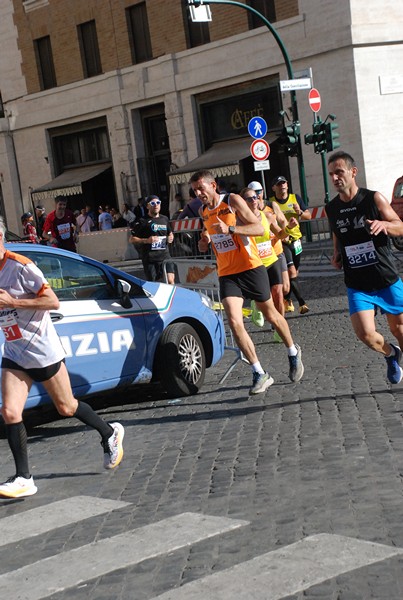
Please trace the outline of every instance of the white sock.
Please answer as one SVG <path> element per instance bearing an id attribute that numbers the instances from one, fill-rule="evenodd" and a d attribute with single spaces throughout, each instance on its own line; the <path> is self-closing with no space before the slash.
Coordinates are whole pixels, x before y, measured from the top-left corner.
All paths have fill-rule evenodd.
<path id="1" fill-rule="evenodd" d="M 288 356 L 296 356 L 298 353 L 296 346 L 293 344 L 291 347 L 287 348 Z"/>
<path id="2" fill-rule="evenodd" d="M 253 364 L 252 363 L 252 368 L 253 372 L 256 372 L 260 374 L 264 374 L 265 372 L 262 367 L 260 362 L 259 361 Z"/>

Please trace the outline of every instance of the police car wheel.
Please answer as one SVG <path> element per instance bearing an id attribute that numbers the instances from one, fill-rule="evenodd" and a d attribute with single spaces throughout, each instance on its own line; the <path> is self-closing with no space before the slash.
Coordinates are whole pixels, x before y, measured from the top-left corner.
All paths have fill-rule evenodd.
<path id="1" fill-rule="evenodd" d="M 156 356 L 156 365 L 160 382 L 170 396 L 179 397 L 196 394 L 203 384 L 205 375 L 206 363 L 204 348 L 196 331 L 190 325 L 183 323 L 173 323 L 162 334 Z"/>
<path id="2" fill-rule="evenodd" d="M 403 251 L 403 236 L 394 236 L 396 237 L 391 237 L 392 242 L 396 249 L 400 251 Z"/>

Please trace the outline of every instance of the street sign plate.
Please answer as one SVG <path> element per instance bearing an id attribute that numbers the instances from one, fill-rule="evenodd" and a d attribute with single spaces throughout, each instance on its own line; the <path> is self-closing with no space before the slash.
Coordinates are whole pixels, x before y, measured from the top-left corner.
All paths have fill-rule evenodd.
<path id="1" fill-rule="evenodd" d="M 310 67 L 300 70 L 296 71 L 294 71 L 293 74 L 294 79 L 309 78 L 312 80 L 313 79 L 313 75 L 312 68 Z"/>
<path id="2" fill-rule="evenodd" d="M 309 89 L 312 87 L 310 78 L 299 78 L 301 79 L 285 80 L 280 80 L 280 90 L 283 92 L 296 90 L 300 90 Z"/>
<path id="3" fill-rule="evenodd" d="M 268 127 L 266 121 L 262 117 L 256 116 L 251 119 L 248 123 L 248 131 L 251 136 L 256 139 L 261 139 L 266 135 Z"/>
<path id="4" fill-rule="evenodd" d="M 309 101 L 309 105 L 312 111 L 316 113 L 321 109 L 321 97 L 319 92 L 316 88 L 312 88 L 309 93 L 308 97 Z"/>
<path id="5" fill-rule="evenodd" d="M 268 160 L 263 160 L 261 161 L 255 161 L 254 164 L 254 169 L 255 171 L 259 171 L 270 170 L 270 161 Z"/>
<path id="6" fill-rule="evenodd" d="M 192 22 L 207 22 L 212 21 L 212 16 L 210 7 L 201 5 L 196 7 L 190 4 L 189 9 Z"/>
<path id="7" fill-rule="evenodd" d="M 262 161 L 267 159 L 270 153 L 270 147 L 267 141 L 262 139 L 257 139 L 252 142 L 250 149 L 251 154 L 254 159 L 258 161 Z"/>

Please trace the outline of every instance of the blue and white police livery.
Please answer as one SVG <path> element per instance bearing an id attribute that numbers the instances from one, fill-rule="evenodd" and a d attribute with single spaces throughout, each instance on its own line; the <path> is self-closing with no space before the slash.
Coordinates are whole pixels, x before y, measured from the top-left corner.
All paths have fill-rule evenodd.
<path id="1" fill-rule="evenodd" d="M 197 393 L 203 383 L 206 368 L 216 364 L 223 354 L 225 337 L 222 319 L 199 294 L 190 290 L 156 282 L 147 282 L 89 258 L 65 251 L 44 246 L 12 243 L 5 245 L 14 252 L 24 255 L 33 261 L 41 270 L 60 300 L 60 308 L 50 314 L 66 354 L 66 363 L 76 398 L 98 393 L 118 387 L 148 383 L 152 379 L 160 382 L 170 395 L 178 397 Z M 40 384 L 34 384 L 28 397 L 27 408 L 51 401 Z M 0 341 L 4 344 L 4 335 L 0 330 Z"/>

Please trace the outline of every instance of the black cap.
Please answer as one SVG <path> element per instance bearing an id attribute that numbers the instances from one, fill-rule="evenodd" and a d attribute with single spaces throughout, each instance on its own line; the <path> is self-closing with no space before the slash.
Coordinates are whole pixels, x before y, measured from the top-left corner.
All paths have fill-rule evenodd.
<path id="1" fill-rule="evenodd" d="M 152 200 L 160 200 L 160 198 L 156 195 L 151 195 L 146 198 L 146 202 L 147 204 Z"/>
<path id="2" fill-rule="evenodd" d="M 38 205 L 37 204 L 36 209 L 41 210 L 45 211 L 43 210 L 45 210 L 44 206 L 40 205 Z"/>
<path id="3" fill-rule="evenodd" d="M 24 213 L 21 217 L 21 221 L 27 220 L 31 217 L 33 216 L 31 212 L 28 212 Z"/>
<path id="4" fill-rule="evenodd" d="M 273 186 L 278 184 L 282 182 L 283 182 L 287 183 L 287 179 L 283 176 L 276 176 L 272 181 L 271 185 Z"/>

